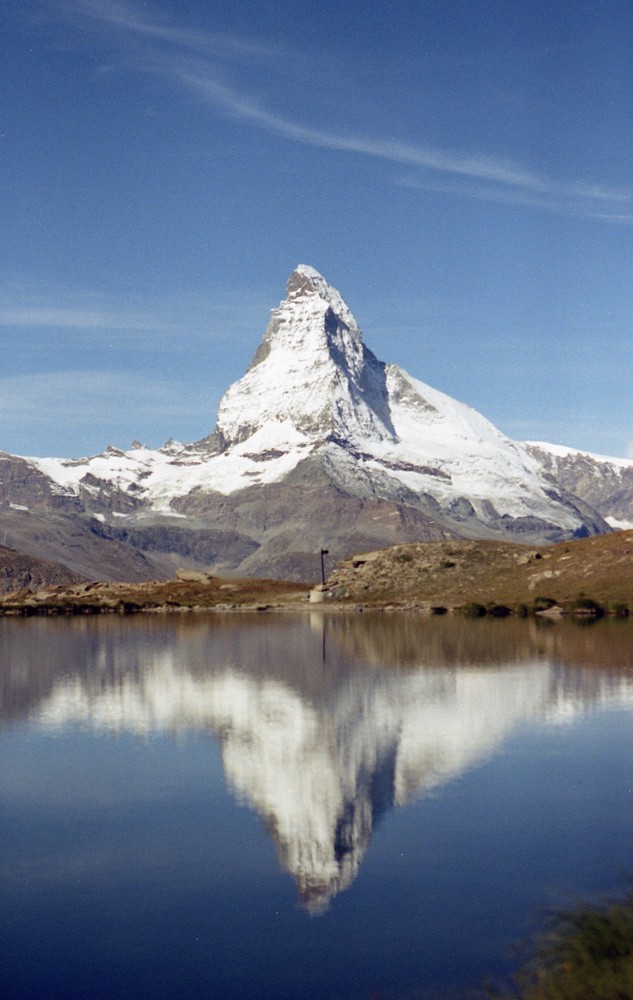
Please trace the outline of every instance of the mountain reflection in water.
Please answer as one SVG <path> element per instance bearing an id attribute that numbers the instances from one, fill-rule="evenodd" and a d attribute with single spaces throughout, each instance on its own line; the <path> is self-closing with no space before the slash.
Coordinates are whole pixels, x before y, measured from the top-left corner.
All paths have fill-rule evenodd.
<path id="1" fill-rule="evenodd" d="M 1 621 L 6 659 L 1 681 L 0 721 L 28 719 L 52 733 L 74 725 L 119 733 L 210 731 L 219 738 L 226 777 L 234 794 L 257 811 L 274 841 L 282 865 L 294 876 L 302 905 L 311 913 L 323 913 L 334 896 L 353 882 L 381 813 L 425 794 L 489 757 L 518 725 L 532 719 L 560 725 L 595 704 L 633 703 L 633 657 L 626 624 L 604 623 L 587 629 L 565 622 L 550 627 L 532 622 L 471 622 L 453 619 L 430 620 L 416 615 L 314 615 L 309 616 L 220 616 L 195 620 L 137 619 L 133 621 Z"/>

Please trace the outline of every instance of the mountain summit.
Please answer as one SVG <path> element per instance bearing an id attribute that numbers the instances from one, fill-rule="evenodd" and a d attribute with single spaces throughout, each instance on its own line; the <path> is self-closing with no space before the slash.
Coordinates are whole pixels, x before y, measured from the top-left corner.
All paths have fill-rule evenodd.
<path id="1" fill-rule="evenodd" d="M 313 267 L 298 265 L 287 282 L 287 297 L 272 314 L 263 338 L 244 377 L 228 389 L 219 406 L 217 432 L 226 447 L 252 437 L 255 447 L 285 447 L 336 439 L 349 445 L 359 445 L 364 439 L 395 440 L 395 433 L 389 413 L 385 368 L 363 344 L 361 331 L 353 315 L 337 291 Z"/>
<path id="2" fill-rule="evenodd" d="M 37 539 L 37 554 L 64 562 L 85 575 L 103 576 L 104 546 L 110 553 L 134 550 L 136 577 L 173 571 L 174 564 L 254 575 L 284 576 L 312 580 L 317 576 L 315 553 L 325 546 L 334 558 L 395 543 L 443 538 L 504 538 L 539 543 L 610 530 L 597 512 L 558 486 L 539 455 L 506 437 L 478 412 L 410 376 L 400 367 L 379 361 L 363 342 L 361 329 L 338 291 L 315 269 L 302 263 L 289 276 L 285 299 L 274 310 L 247 372 L 222 396 L 214 434 L 190 446 L 171 442 L 156 451 L 136 445 L 126 452 L 110 447 L 100 455 L 81 460 L 5 458 L 0 517 L 6 543 L 24 551 L 31 532 Z M 99 559 L 77 558 L 79 525 L 87 539 L 98 537 Z M 53 511 L 57 520 L 50 547 L 46 546 Z"/>

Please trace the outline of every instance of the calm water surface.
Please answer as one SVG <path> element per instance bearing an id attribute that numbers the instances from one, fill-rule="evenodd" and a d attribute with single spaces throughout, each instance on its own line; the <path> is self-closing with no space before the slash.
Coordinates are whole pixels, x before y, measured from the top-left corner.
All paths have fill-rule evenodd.
<path id="1" fill-rule="evenodd" d="M 512 947 L 533 932 L 548 909 L 621 890 L 633 868 L 633 622 L 602 622 L 592 626 L 422 618 L 415 615 L 315 615 L 0 621 L 0 997 L 12 998 L 217 998 L 221 1000 L 356 1000 L 458 996 L 513 967 Z"/>

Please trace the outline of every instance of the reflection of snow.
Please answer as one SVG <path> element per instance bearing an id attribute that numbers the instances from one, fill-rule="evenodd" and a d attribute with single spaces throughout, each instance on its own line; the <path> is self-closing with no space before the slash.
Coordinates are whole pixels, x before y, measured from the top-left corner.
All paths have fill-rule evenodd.
<path id="1" fill-rule="evenodd" d="M 354 880 L 378 816 L 394 805 L 400 805 L 444 783 L 490 755 L 519 723 L 532 719 L 563 720 L 584 708 L 582 691 L 566 692 L 549 665 L 542 661 L 509 666 L 420 669 L 416 671 L 354 670 L 326 682 L 318 699 L 285 680 L 234 668 L 209 668 L 208 672 L 190 673 L 169 647 L 139 671 L 96 681 L 74 678 L 58 682 L 32 715 L 42 726 L 55 729 L 76 723 L 102 729 L 140 733 L 210 729 L 220 737 L 226 775 L 236 795 L 257 809 L 274 839 L 283 865 L 296 879 L 303 904 L 313 913 L 325 909 L 333 896 Z M 633 702 L 631 683 L 611 681 L 604 686 L 603 700 Z M 593 686 L 590 700 L 593 705 L 601 696 Z"/>

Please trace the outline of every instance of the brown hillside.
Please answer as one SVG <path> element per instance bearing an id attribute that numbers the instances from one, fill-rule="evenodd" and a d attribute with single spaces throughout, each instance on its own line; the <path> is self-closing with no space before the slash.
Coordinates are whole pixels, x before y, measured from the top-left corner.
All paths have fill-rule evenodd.
<path id="1" fill-rule="evenodd" d="M 624 601 L 633 606 L 633 531 L 624 531 L 542 547 L 487 541 L 451 541 L 401 545 L 356 556 L 341 563 L 327 581 L 326 598 L 363 603 L 408 602 L 455 607 L 469 602 L 531 605 L 537 597 L 552 597 L 557 603 L 566 604 L 584 596 L 603 603 Z"/>

